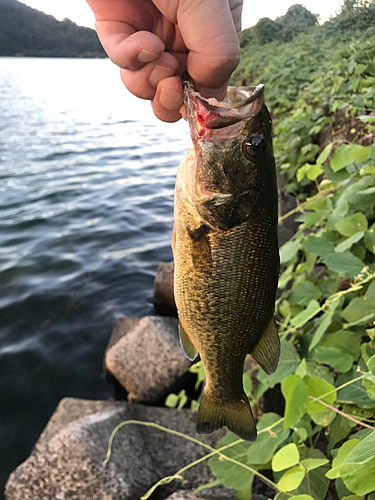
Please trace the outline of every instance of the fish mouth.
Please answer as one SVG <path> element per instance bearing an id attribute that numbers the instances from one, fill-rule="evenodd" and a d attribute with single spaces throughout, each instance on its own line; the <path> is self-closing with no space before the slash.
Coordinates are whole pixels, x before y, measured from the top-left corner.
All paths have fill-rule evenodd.
<path id="1" fill-rule="evenodd" d="M 225 97 L 221 102 L 214 98 L 204 98 L 194 87 L 194 83 L 190 76 L 185 72 L 181 77 L 184 89 L 184 102 L 188 121 L 193 135 L 199 138 L 203 137 L 208 129 L 219 129 L 224 128 L 250 118 L 256 115 L 264 104 L 264 85 L 253 86 L 233 87 L 229 86 Z"/>

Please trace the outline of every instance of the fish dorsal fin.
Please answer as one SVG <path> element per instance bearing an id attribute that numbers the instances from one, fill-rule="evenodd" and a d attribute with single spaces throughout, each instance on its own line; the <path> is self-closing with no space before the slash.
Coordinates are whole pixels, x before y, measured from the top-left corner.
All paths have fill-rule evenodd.
<path id="1" fill-rule="evenodd" d="M 274 317 L 272 316 L 260 340 L 251 353 L 251 355 L 255 360 L 267 374 L 273 373 L 276 369 L 278 363 L 280 352 L 280 342 Z"/>
<path id="2" fill-rule="evenodd" d="M 188 359 L 192 361 L 197 357 L 198 353 L 197 349 L 195 348 L 184 328 L 180 321 L 179 325 L 179 329 L 180 341 L 185 354 Z"/>

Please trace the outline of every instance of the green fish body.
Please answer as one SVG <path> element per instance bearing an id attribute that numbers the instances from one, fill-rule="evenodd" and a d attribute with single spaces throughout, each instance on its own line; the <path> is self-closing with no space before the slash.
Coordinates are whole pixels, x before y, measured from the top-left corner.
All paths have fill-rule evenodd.
<path id="1" fill-rule="evenodd" d="M 263 87 L 229 87 L 226 100 L 205 99 L 195 90 L 191 79 L 184 81 L 184 100 L 193 144 L 180 165 L 176 181 L 174 234 L 172 240 L 175 265 L 175 298 L 179 314 L 181 343 L 188 358 L 193 359 L 200 354 L 206 373 L 206 384 L 198 413 L 197 431 L 201 433 L 210 433 L 225 425 L 244 440 L 256 439 L 256 427 L 242 382 L 245 357 L 249 353 L 268 374 L 276 369 L 279 356 L 279 341 L 274 318 L 274 309 L 279 269 L 278 239 L 277 188 L 275 164 L 272 146 L 272 121 L 263 100 Z"/>

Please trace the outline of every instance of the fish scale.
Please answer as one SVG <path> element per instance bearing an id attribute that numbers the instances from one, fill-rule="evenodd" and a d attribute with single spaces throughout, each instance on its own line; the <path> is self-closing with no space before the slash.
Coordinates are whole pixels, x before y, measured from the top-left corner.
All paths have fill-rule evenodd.
<path id="1" fill-rule="evenodd" d="M 175 298 L 179 313 L 181 342 L 187 356 L 192 360 L 199 352 L 206 372 L 206 384 L 198 413 L 198 431 L 206 434 L 224 425 L 244 439 L 253 440 L 257 435 L 248 399 L 243 390 L 242 379 L 245 358 L 248 353 L 270 374 L 276 367 L 279 354 L 279 340 L 274 320 L 274 307 L 279 265 L 277 237 L 277 191 L 275 165 L 272 148 L 272 128 L 268 111 L 264 104 L 262 87 L 231 88 L 227 95 L 236 101 L 228 104 L 205 99 L 195 90 L 192 82 L 188 78 L 185 82 L 185 104 L 192 137 L 193 146 L 179 168 L 176 181 L 174 234 L 172 244 L 175 263 Z"/>

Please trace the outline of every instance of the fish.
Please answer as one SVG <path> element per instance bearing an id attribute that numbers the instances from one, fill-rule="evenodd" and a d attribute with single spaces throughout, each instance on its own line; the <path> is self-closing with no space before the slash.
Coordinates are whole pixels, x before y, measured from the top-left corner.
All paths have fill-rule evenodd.
<path id="1" fill-rule="evenodd" d="M 195 88 L 193 80 L 186 73 L 182 78 L 184 90 L 184 103 L 192 141 L 189 151 L 179 166 L 176 178 L 172 246 L 175 267 L 174 282 L 175 301 L 178 309 L 180 340 L 186 356 L 192 361 L 199 355 L 207 375 L 197 417 L 197 433 L 208 434 L 225 426 L 244 440 L 252 441 L 256 439 L 256 426 L 248 399 L 243 389 L 243 375 L 245 358 L 249 353 L 268 375 L 274 372 L 279 359 L 280 343 L 274 316 L 276 291 L 279 273 L 277 180 L 272 143 L 272 121 L 264 100 L 264 86 L 234 87 L 229 86 L 224 99 L 204 98 Z"/>

